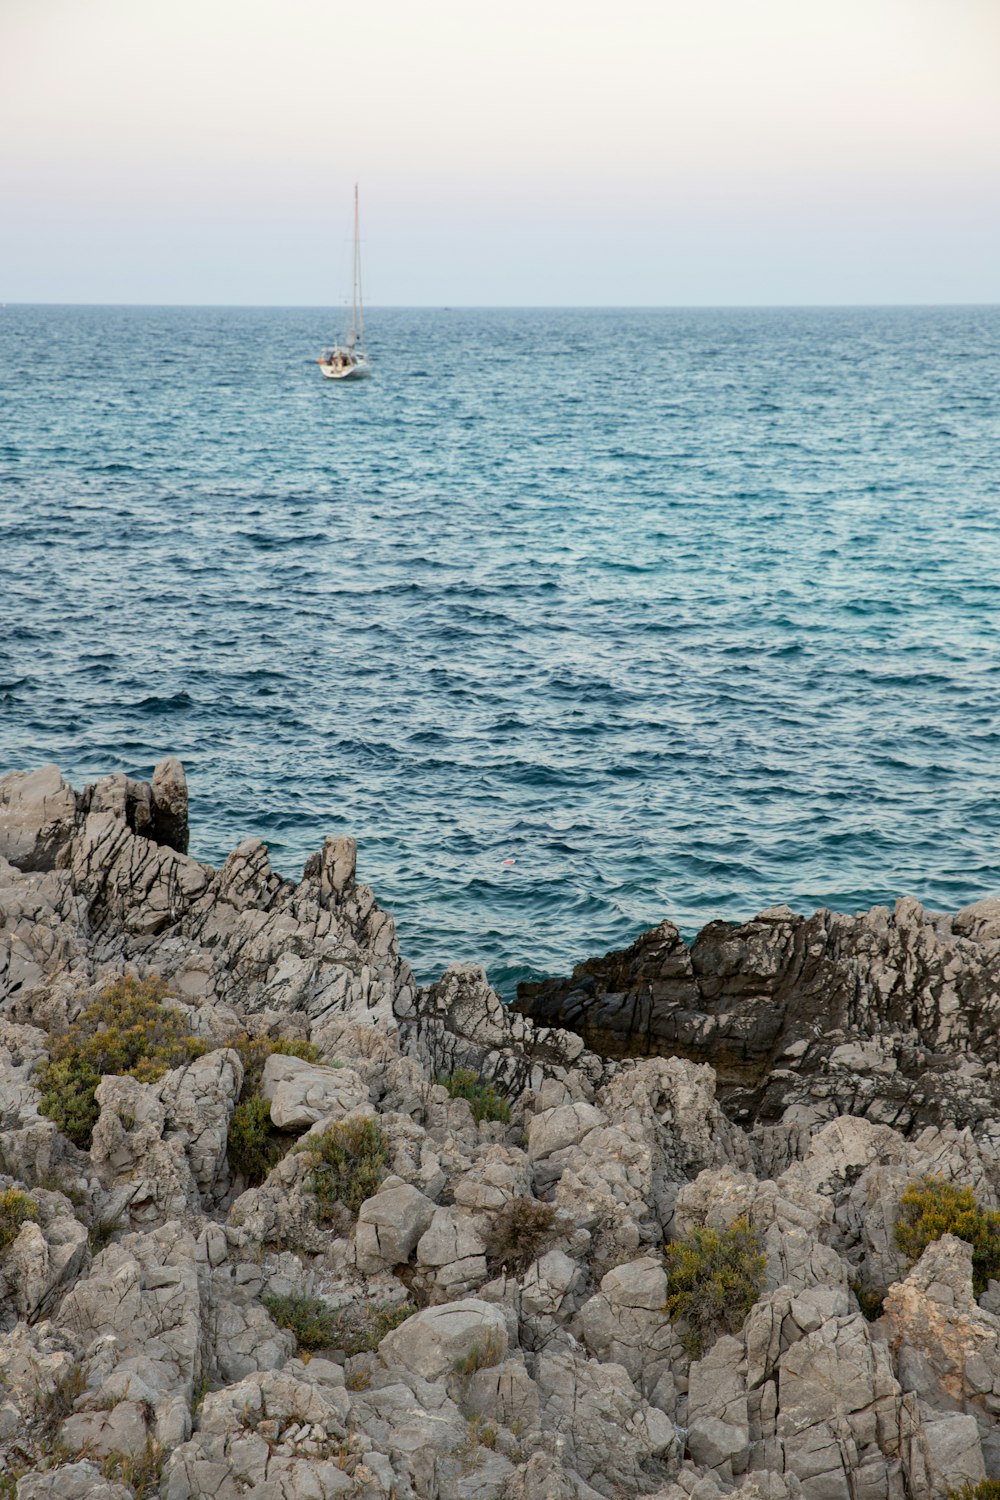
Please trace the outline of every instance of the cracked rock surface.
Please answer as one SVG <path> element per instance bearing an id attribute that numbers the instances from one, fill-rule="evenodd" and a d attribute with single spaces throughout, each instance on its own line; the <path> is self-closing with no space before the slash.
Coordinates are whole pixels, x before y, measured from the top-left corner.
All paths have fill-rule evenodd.
<path id="1" fill-rule="evenodd" d="M 393 921 L 356 877 L 356 843 L 344 832 L 327 839 L 295 883 L 272 872 L 264 843 L 248 836 L 218 870 L 191 858 L 184 768 L 167 758 L 146 783 L 115 774 L 76 792 L 53 766 L 0 778 L 0 1189 L 31 1209 L 0 1238 L 0 1481 L 18 1500 L 354 1497 L 368 1500 L 944 1500 L 949 1490 L 1000 1475 L 1000 1283 L 974 1296 L 971 1247 L 945 1234 L 909 1265 L 893 1236 L 902 1189 L 928 1173 L 973 1189 L 983 1210 L 1000 1208 L 1000 901 L 941 917 L 906 901 L 853 918 L 774 909 L 741 926 L 713 923 L 689 946 L 667 922 L 630 947 L 523 992 L 519 1009 L 504 1006 L 479 968 L 457 964 L 422 989 L 398 949 Z M 152 1080 L 104 1076 L 89 1148 L 73 1144 L 43 1112 L 39 1078 L 55 1042 L 110 983 L 158 977 L 202 1054 Z M 698 1350 L 668 1315 L 664 1241 L 741 1221 L 756 1235 L 766 1262 L 759 1296 L 739 1326 L 714 1331 Z M 320 1213 L 318 1147 L 330 1129 L 374 1130 L 384 1155 L 372 1181 L 340 1180 L 333 1206 Z M 481 1119 L 440 1080 L 468 1068 L 506 1097 L 507 1119 Z M 253 1177 L 232 1148 L 250 1086 L 272 1151 Z M 291 1330 L 289 1306 L 319 1321 Z M 247 1041 L 263 1049 L 252 1085 Z"/>

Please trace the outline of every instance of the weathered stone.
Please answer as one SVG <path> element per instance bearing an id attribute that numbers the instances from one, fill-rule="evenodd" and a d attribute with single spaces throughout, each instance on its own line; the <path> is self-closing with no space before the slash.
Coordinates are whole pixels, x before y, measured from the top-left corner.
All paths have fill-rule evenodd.
<path id="1" fill-rule="evenodd" d="M 506 1321 L 501 1309 L 476 1299 L 464 1299 L 416 1313 L 387 1335 L 379 1344 L 379 1354 L 388 1365 L 397 1364 L 426 1380 L 436 1380 L 453 1371 L 456 1366 L 470 1360 L 474 1369 L 497 1364 L 503 1360 L 508 1346 L 508 1335 Z"/>
<path id="2" fill-rule="evenodd" d="M 373 1273 L 408 1261 L 420 1238 L 429 1227 L 435 1212 L 435 1204 L 416 1188 L 396 1178 L 388 1178 L 381 1186 L 378 1192 L 363 1203 L 359 1211 L 355 1242 L 357 1267 L 362 1272 Z"/>
<path id="3" fill-rule="evenodd" d="M 271 1120 L 281 1130 L 304 1130 L 320 1120 L 337 1120 L 369 1102 L 369 1090 L 353 1069 L 312 1064 L 294 1056 L 272 1053 L 265 1062 L 261 1092 L 271 1105 Z"/>

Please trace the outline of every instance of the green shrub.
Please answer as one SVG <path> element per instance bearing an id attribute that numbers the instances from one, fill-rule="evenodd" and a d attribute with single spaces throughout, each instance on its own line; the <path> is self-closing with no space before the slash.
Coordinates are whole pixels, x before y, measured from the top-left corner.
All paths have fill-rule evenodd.
<path id="1" fill-rule="evenodd" d="M 27 1221 L 38 1221 L 38 1208 L 36 1203 L 24 1192 L 16 1188 L 10 1188 L 0 1193 L 0 1253 L 16 1239 L 22 1225 Z"/>
<path id="2" fill-rule="evenodd" d="M 331 1309 L 322 1299 L 301 1296 L 266 1296 L 261 1300 L 278 1325 L 290 1329 L 295 1335 L 300 1349 L 334 1348 L 343 1351 L 349 1356 L 373 1352 L 385 1335 L 417 1311 L 411 1303 L 394 1304 L 382 1302 Z"/>
<path id="3" fill-rule="evenodd" d="M 883 1315 L 883 1298 L 879 1292 L 859 1281 L 853 1281 L 850 1285 L 857 1299 L 860 1311 L 867 1321 L 871 1322 L 876 1321 Z"/>
<path id="4" fill-rule="evenodd" d="M 296 1296 L 286 1295 L 282 1296 L 265 1296 L 261 1300 L 279 1326 L 290 1329 L 294 1334 L 300 1349 L 312 1350 L 334 1346 L 338 1315 L 323 1300 L 302 1295 Z"/>
<path id="5" fill-rule="evenodd" d="M 294 1056 L 310 1063 L 321 1063 L 321 1057 L 317 1048 L 310 1042 L 283 1038 L 261 1037 L 252 1038 L 245 1032 L 234 1035 L 227 1040 L 226 1045 L 238 1053 L 244 1068 L 244 1077 L 240 1097 L 242 1101 L 259 1092 L 262 1083 L 264 1067 L 268 1057 L 274 1054 Z"/>
<path id="6" fill-rule="evenodd" d="M 242 1175 L 250 1185 L 255 1186 L 263 1181 L 271 1169 L 285 1153 L 285 1149 L 275 1135 L 270 1117 L 270 1103 L 256 1093 L 241 1101 L 235 1108 L 229 1127 L 227 1145 L 228 1160 L 233 1171 Z"/>
<path id="7" fill-rule="evenodd" d="M 436 1082 L 445 1087 L 452 1098 L 461 1098 L 469 1101 L 475 1122 L 492 1121 L 510 1122 L 511 1104 L 507 1096 L 497 1090 L 493 1083 L 485 1081 L 471 1069 L 460 1068 L 450 1075 L 438 1074 Z"/>
<path id="8" fill-rule="evenodd" d="M 505 1270 L 512 1275 L 520 1275 L 559 1237 L 558 1216 L 554 1206 L 527 1196 L 512 1199 L 494 1213 L 484 1236 L 488 1268 L 493 1275 Z"/>
<path id="9" fill-rule="evenodd" d="M 389 1144 L 377 1121 L 369 1118 L 339 1121 L 320 1135 L 311 1137 L 296 1148 L 308 1151 L 319 1158 L 307 1183 L 316 1195 L 318 1216 L 321 1222 L 332 1218 L 338 1203 L 355 1215 L 364 1201 L 375 1193 L 386 1175 L 389 1158 Z"/>
<path id="10" fill-rule="evenodd" d="M 250 1185 L 258 1185 L 289 1148 L 290 1141 L 274 1129 L 270 1116 L 270 1105 L 260 1094 L 267 1057 L 276 1054 L 294 1056 L 310 1063 L 319 1063 L 321 1059 L 318 1048 L 306 1041 L 267 1037 L 251 1038 L 246 1032 L 229 1037 L 226 1045 L 237 1052 L 243 1064 L 244 1076 L 239 1098 L 229 1129 L 227 1147 L 229 1163 L 234 1172 L 241 1174 Z"/>
<path id="11" fill-rule="evenodd" d="M 950 1488 L 947 1492 L 947 1500 L 1000 1500 L 1000 1479 L 986 1478 L 974 1484 L 969 1481 L 959 1489 Z"/>
<path id="12" fill-rule="evenodd" d="M 984 1292 L 990 1279 L 1000 1279 L 1000 1212 L 979 1210 L 971 1187 L 958 1187 L 942 1177 L 930 1175 L 908 1185 L 900 1199 L 900 1211 L 894 1230 L 896 1245 L 914 1264 L 929 1244 L 945 1234 L 951 1234 L 972 1246 L 973 1288 L 977 1296 Z"/>
<path id="13" fill-rule="evenodd" d="M 78 1147 L 89 1149 L 99 1109 L 94 1095 L 103 1075 L 129 1075 L 144 1083 L 154 1081 L 171 1069 L 193 1060 L 207 1051 L 207 1043 L 188 1034 L 183 1014 L 163 1004 L 167 986 L 158 977 L 141 981 L 129 977 L 112 983 L 82 1014 L 78 1021 L 53 1042 L 50 1059 L 40 1072 L 41 1109 Z"/>
<path id="14" fill-rule="evenodd" d="M 760 1239 L 745 1217 L 739 1217 L 726 1229 L 696 1228 L 689 1236 L 667 1245 L 664 1253 L 668 1295 L 664 1308 L 671 1321 L 685 1324 L 684 1345 L 691 1358 L 699 1358 L 710 1341 L 724 1333 L 737 1333 L 764 1286 L 767 1257 L 762 1253 Z"/>

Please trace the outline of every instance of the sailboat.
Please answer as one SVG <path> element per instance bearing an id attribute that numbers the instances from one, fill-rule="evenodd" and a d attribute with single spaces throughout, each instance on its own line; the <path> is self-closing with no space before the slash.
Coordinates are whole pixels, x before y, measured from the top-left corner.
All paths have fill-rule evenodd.
<path id="1" fill-rule="evenodd" d="M 325 378 L 339 380 L 368 378 L 371 374 L 371 363 L 364 347 L 364 322 L 361 277 L 358 195 L 358 188 L 355 184 L 354 195 L 353 275 L 352 316 L 351 328 L 343 343 L 323 351 L 318 361 L 322 374 Z"/>

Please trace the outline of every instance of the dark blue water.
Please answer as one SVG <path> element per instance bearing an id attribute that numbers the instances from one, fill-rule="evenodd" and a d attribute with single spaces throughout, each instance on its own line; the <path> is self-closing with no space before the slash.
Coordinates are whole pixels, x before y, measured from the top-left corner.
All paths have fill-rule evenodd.
<path id="1" fill-rule="evenodd" d="M 503 986 L 623 942 L 666 914 L 692 930 L 715 915 L 741 919 L 774 902 L 851 910 L 907 893 L 949 910 L 1000 888 L 1000 310 L 374 311 L 369 320 L 377 377 L 365 385 L 323 383 L 314 358 L 334 330 L 311 310 L 8 308 L 0 311 L 0 772 L 55 760 L 74 782 L 113 768 L 143 776 L 168 751 L 184 759 L 193 792 L 193 853 L 215 863 L 246 833 L 266 837 L 277 869 L 293 876 L 326 833 L 348 829 L 360 838 L 360 870 L 397 917 L 403 948 L 424 977 L 456 958 L 481 961 Z"/>

